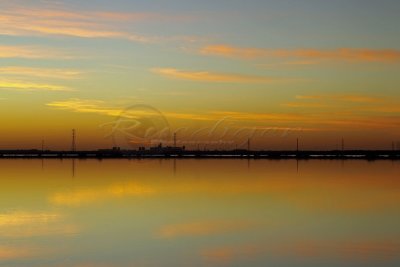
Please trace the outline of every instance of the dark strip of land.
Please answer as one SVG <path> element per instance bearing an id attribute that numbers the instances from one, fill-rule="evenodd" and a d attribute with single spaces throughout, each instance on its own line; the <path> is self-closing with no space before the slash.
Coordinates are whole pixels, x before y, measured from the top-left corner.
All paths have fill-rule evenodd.
<path id="1" fill-rule="evenodd" d="M 387 160 L 400 160 L 400 150 L 352 150 L 312 151 L 260 151 L 238 150 L 208 150 L 210 151 L 187 150 L 122 150 L 104 149 L 95 151 L 71 151 L 29 150 L 0 150 L 0 158 L 79 158 L 83 159 L 88 158 L 103 159 L 112 158 L 116 159 L 131 158 L 169 158 L 173 157 L 188 158 L 245 158 L 268 159 L 342 159 Z"/>

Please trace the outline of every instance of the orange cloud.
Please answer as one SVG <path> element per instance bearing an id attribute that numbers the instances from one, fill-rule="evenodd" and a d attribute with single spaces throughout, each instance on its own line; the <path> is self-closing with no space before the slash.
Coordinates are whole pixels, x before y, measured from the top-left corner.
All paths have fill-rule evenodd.
<path id="1" fill-rule="evenodd" d="M 263 57 L 286 58 L 295 58 L 311 60 L 341 60 L 353 62 L 396 62 L 400 61 L 400 51 L 392 49 L 373 49 L 351 48 L 343 48 L 327 50 L 317 49 L 275 49 L 253 48 L 244 48 L 227 45 L 210 45 L 200 49 L 200 53 L 207 55 L 223 56 L 228 57 L 246 59 L 253 59 Z"/>
<path id="2" fill-rule="evenodd" d="M 197 72 L 193 71 L 186 71 L 180 70 L 173 68 L 155 68 L 151 71 L 162 76 L 169 78 L 194 81 L 209 82 L 235 83 L 262 83 L 275 81 L 275 79 L 260 76 L 246 75 L 237 74 L 219 73 L 204 71 Z"/>

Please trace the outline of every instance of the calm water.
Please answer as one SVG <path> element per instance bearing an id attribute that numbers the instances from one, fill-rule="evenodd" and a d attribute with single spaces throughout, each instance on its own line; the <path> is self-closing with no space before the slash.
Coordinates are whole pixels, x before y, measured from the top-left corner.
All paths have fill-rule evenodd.
<path id="1" fill-rule="evenodd" d="M 43 160 L 0 160 L 0 266 L 164 266 L 400 266 L 400 163 L 388 161 L 371 162 L 361 161 L 314 161 L 222 160 L 172 160 Z"/>

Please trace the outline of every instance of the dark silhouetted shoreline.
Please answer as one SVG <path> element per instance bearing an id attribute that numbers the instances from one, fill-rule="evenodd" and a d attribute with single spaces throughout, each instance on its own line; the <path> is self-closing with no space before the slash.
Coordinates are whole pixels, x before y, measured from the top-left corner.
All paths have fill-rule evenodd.
<path id="1" fill-rule="evenodd" d="M 180 150 L 175 149 L 151 150 L 133 150 L 105 149 L 90 151 L 64 151 L 34 150 L 0 150 L 0 158 L 56 158 L 105 159 L 110 158 L 114 159 L 137 158 L 244 158 L 267 159 L 352 159 L 375 160 L 400 160 L 400 151 L 388 150 L 342 150 L 318 151 L 314 150 L 294 151 L 269 151 L 265 150 L 261 151 L 237 150 Z"/>

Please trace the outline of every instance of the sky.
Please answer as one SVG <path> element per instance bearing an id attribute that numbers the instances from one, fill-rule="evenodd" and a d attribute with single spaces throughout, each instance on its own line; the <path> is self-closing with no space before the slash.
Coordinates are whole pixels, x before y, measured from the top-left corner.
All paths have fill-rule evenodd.
<path id="1" fill-rule="evenodd" d="M 171 142 L 172 133 L 177 133 L 179 145 L 185 145 L 190 148 L 212 148 L 221 149 L 245 147 L 249 138 L 253 149 L 293 149 L 298 137 L 302 149 L 338 149 L 343 138 L 347 149 L 390 149 L 400 141 L 400 17 L 400 2 L 395 0 L 372 1 L 368 0 L 327 1 L 303 0 L 195 1 L 191 0 L 147 1 L 124 0 L 104 1 L 44 1 L 0 1 L 0 149 L 19 148 L 40 148 L 43 140 L 45 149 L 69 149 L 71 145 L 71 130 L 76 128 L 78 149 L 93 149 L 119 146 L 126 148 Z"/>

